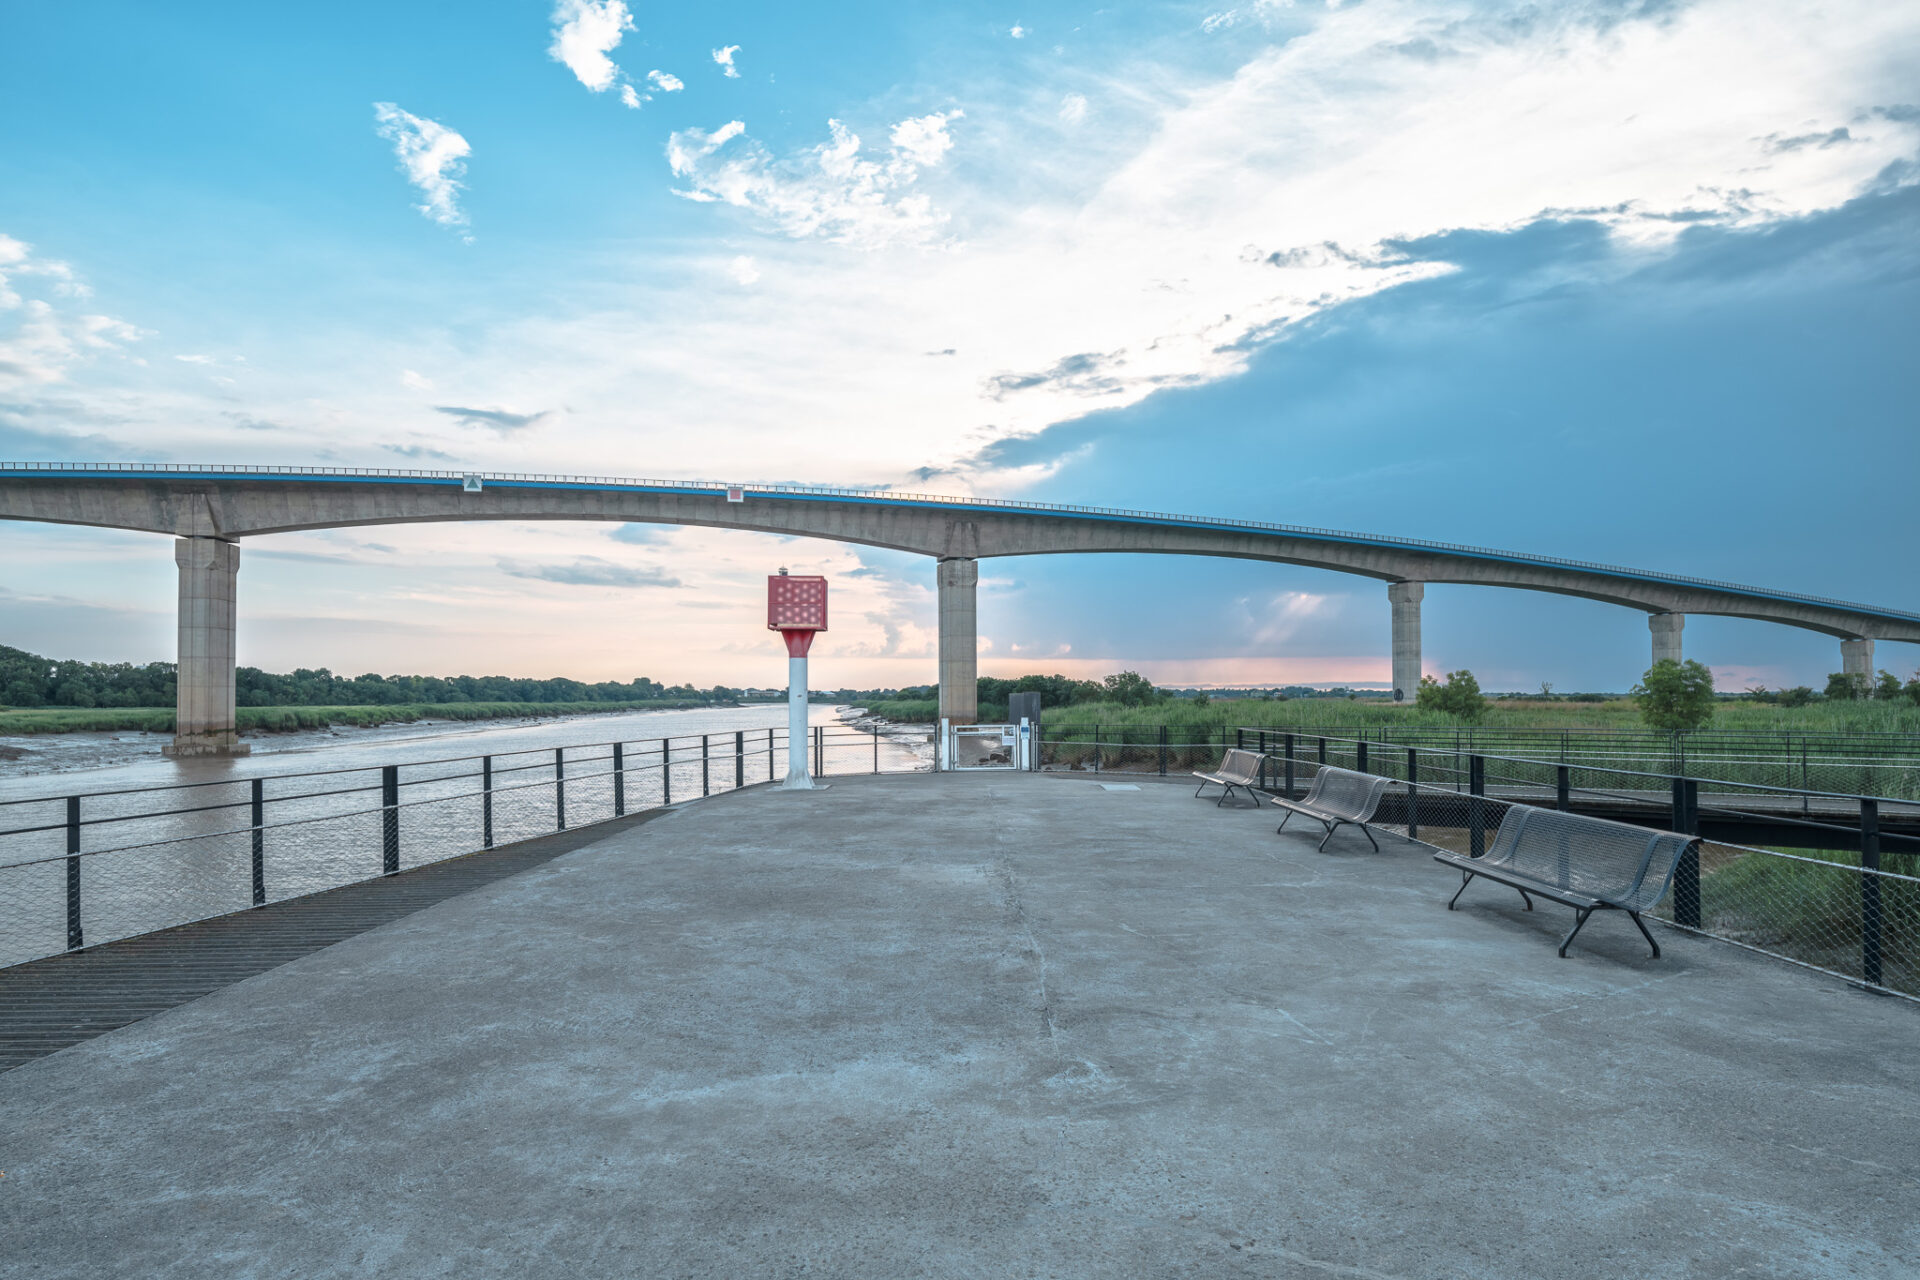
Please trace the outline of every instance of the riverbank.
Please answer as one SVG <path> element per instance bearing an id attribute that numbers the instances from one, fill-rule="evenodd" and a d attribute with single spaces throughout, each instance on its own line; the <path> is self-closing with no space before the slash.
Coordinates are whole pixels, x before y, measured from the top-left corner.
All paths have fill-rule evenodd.
<path id="1" fill-rule="evenodd" d="M 430 720 L 452 722 L 533 719 L 630 712 L 742 706 L 739 702 L 713 703 L 678 700 L 649 700 L 618 702 L 487 702 L 363 705 L 242 707 L 236 709 L 236 726 L 241 733 L 286 732 L 344 726 L 365 728 Z M 176 716 L 172 708 L 58 708 L 0 710 L 0 738 L 66 733 L 136 732 L 172 734 Z"/>
<path id="2" fill-rule="evenodd" d="M 399 752 L 398 759 L 417 758 L 427 743 L 438 741 L 448 748 L 439 754 L 478 752 L 480 742 L 498 743 L 503 751 L 527 744 L 572 746 L 586 743 L 753 729 L 785 723 L 785 704 L 757 703 L 731 707 L 649 707 L 620 709 L 592 703 L 593 711 L 556 713 L 553 709 L 567 704 L 535 704 L 543 714 L 505 715 L 463 720 L 426 715 L 371 724 L 333 724 L 305 728 L 242 731 L 257 763 L 292 755 L 327 757 L 338 750 L 342 761 L 364 755 L 368 749 Z M 246 759 L 175 762 L 161 754 L 171 739 L 170 730 L 71 731 L 0 737 L 0 780 L 136 768 L 141 772 L 114 779 L 111 785 L 152 785 L 178 781 L 183 770 L 251 771 Z M 822 704 L 812 709 L 815 723 L 829 722 L 834 709 Z"/>

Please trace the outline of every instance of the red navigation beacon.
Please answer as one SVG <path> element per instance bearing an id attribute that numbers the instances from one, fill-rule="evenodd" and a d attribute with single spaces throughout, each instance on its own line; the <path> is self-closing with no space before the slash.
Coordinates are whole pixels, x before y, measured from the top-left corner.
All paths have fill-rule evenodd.
<path id="1" fill-rule="evenodd" d="M 826 577 L 815 575 L 783 575 L 768 576 L 768 629 L 782 632 L 790 657 L 806 657 L 815 632 L 828 630 L 827 583 Z"/>

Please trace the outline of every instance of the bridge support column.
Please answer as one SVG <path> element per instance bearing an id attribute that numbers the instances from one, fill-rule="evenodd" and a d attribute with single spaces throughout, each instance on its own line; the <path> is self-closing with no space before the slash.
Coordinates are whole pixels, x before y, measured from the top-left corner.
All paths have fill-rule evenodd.
<path id="1" fill-rule="evenodd" d="M 176 757 L 247 755 L 251 747 L 236 742 L 235 648 L 236 588 L 240 553 L 239 544 L 211 537 L 176 538 L 175 555 L 178 571 L 178 643 L 176 733 L 167 754 Z"/>
<path id="2" fill-rule="evenodd" d="M 1842 672 L 1852 678 L 1857 689 L 1863 697 L 1872 689 L 1874 678 L 1874 640 L 1869 638 L 1855 638 L 1841 640 Z"/>
<path id="3" fill-rule="evenodd" d="M 939 718 L 958 724 L 973 723 L 978 715 L 977 692 L 977 626 L 976 591 L 979 574 L 976 559 L 942 559 L 937 566 L 938 598 L 938 642 Z"/>
<path id="4" fill-rule="evenodd" d="M 1648 619 L 1652 638 L 1652 662 L 1657 663 L 1664 660 L 1671 660 L 1677 663 L 1683 661 L 1682 634 L 1685 622 L 1685 614 L 1668 612 L 1651 614 Z"/>
<path id="5" fill-rule="evenodd" d="M 1416 697 L 1422 673 L 1421 634 L 1421 605 L 1424 595 L 1424 583 L 1409 581 L 1388 584 L 1388 594 L 1392 609 L 1392 673 L 1394 701 L 1411 704 Z"/>

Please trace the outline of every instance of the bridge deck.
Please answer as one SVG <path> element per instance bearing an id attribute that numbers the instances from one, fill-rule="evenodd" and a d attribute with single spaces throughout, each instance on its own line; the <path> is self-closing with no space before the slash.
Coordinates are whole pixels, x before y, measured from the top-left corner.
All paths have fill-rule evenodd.
<path id="1" fill-rule="evenodd" d="M 1067 1275 L 1434 1276 L 1912 1276 L 1920 1238 L 1907 1207 L 1920 1180 L 1920 1061 L 1911 1053 L 1920 1012 L 1733 949 L 1677 935 L 1654 962 L 1632 929 L 1597 920 L 1569 960 L 1552 955 L 1565 913 L 1527 913 L 1492 889 L 1447 913 L 1453 878 L 1410 845 L 1275 837 L 1266 812 L 1219 810 L 1174 784 L 1111 793 L 1082 778 L 953 775 L 842 780 L 810 797 L 751 791 L 694 805 L 0 1076 L 8 1132 L 0 1227 L 13 1273 L 28 1276 Z"/>

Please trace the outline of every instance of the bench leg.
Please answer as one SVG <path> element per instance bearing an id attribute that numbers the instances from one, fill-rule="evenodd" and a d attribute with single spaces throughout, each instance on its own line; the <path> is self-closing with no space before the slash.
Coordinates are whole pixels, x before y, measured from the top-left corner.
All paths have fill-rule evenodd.
<path id="1" fill-rule="evenodd" d="M 1533 900 L 1526 890 L 1522 889 L 1518 889 L 1525 903 L 1525 908 L 1528 912 L 1533 910 Z"/>
<path id="2" fill-rule="evenodd" d="M 1337 821 L 1327 825 L 1327 830 L 1325 835 L 1317 848 L 1317 851 L 1324 851 L 1325 844 L 1330 840 L 1331 836 L 1337 829 L 1340 823 Z"/>
<path id="3" fill-rule="evenodd" d="M 1638 927 L 1652 949 L 1652 958 L 1659 958 L 1661 954 L 1660 947 L 1644 924 L 1638 912 L 1628 912 L 1630 917 Z"/>
<path id="4" fill-rule="evenodd" d="M 1462 870 L 1462 884 L 1448 904 L 1448 909 L 1453 911 L 1459 898 L 1473 878 L 1473 873 Z"/>
<path id="5" fill-rule="evenodd" d="M 1365 823 L 1360 823 L 1359 827 L 1367 837 L 1375 852 L 1379 853 L 1379 848 L 1369 828 Z"/>
<path id="6" fill-rule="evenodd" d="M 1206 785 L 1208 785 L 1206 781 L 1202 781 L 1196 789 L 1194 795 L 1197 799 L 1203 791 Z"/>
<path id="7" fill-rule="evenodd" d="M 1281 823 L 1276 830 L 1276 834 L 1283 832 L 1287 823 L 1294 814 L 1294 810 L 1288 809 L 1284 815 Z"/>
<path id="8" fill-rule="evenodd" d="M 1576 924 L 1561 942 L 1558 953 L 1562 958 L 1566 957 L 1568 946 L 1584 925 L 1594 908 L 1578 909 Z"/>

